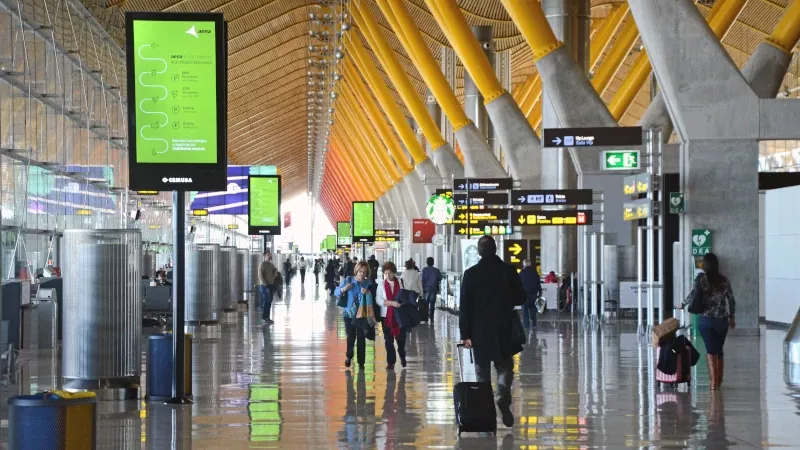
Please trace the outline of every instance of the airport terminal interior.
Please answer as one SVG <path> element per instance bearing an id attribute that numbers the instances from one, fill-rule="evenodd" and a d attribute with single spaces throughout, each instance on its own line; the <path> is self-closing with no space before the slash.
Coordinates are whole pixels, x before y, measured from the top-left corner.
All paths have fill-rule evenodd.
<path id="1" fill-rule="evenodd" d="M 800 448 L 800 268 L 794 259 L 800 244 L 800 0 L 0 0 L 0 450 L 65 449 L 457 448 L 550 449 L 629 448 Z"/>

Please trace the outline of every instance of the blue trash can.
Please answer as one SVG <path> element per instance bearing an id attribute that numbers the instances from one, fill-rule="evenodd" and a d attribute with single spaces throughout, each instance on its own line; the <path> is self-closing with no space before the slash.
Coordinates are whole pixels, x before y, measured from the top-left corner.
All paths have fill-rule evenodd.
<path id="1" fill-rule="evenodd" d="M 8 401 L 9 413 L 9 450 L 64 450 L 69 449 L 92 450 L 96 449 L 96 433 L 97 421 L 96 396 L 92 393 L 80 393 L 74 394 L 58 391 L 39 393 L 40 394 L 13 397 Z"/>
<path id="2" fill-rule="evenodd" d="M 172 350 L 173 335 L 169 332 L 150 336 L 148 342 L 147 373 L 147 388 L 146 401 L 166 401 L 172 397 L 172 380 L 173 368 L 172 359 L 173 355 Z M 191 366 L 192 356 L 192 335 L 187 333 L 184 337 L 184 393 L 187 398 L 192 398 Z"/>
<path id="3" fill-rule="evenodd" d="M 172 362 L 173 355 L 172 350 L 172 333 L 165 333 L 149 336 L 148 345 L 147 368 L 147 390 L 146 399 L 149 401 L 165 401 L 170 399 L 172 395 L 172 376 L 173 371 Z"/>

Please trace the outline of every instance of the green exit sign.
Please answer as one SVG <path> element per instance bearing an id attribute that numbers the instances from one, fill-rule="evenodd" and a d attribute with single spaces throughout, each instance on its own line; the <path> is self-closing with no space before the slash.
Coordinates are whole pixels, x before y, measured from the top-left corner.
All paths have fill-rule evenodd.
<path id="1" fill-rule="evenodd" d="M 601 154 L 600 166 L 602 170 L 635 170 L 639 168 L 639 158 L 640 152 L 637 150 L 616 150 L 612 151 L 603 151 Z"/>

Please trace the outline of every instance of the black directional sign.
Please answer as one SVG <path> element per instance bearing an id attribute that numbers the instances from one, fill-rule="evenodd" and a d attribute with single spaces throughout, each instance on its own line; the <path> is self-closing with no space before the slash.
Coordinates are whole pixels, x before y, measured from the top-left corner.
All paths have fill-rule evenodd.
<path id="1" fill-rule="evenodd" d="M 591 189 L 570 189 L 566 190 L 511 190 L 511 205 L 591 205 L 593 202 Z"/>
<path id="2" fill-rule="evenodd" d="M 470 178 L 468 179 L 454 179 L 454 191 L 485 191 L 508 190 L 512 189 L 513 185 L 513 180 L 510 178 Z"/>
<path id="3" fill-rule="evenodd" d="M 592 210 L 544 210 L 542 211 L 511 211 L 511 224 L 515 226 L 569 226 L 592 225 Z"/>
<path id="4" fill-rule="evenodd" d="M 502 222 L 507 225 L 510 210 L 506 209 L 492 208 L 485 208 L 487 209 L 473 210 L 459 210 L 456 212 L 452 221 L 453 224 L 466 224 L 468 219 L 470 224 L 475 225 L 484 225 L 488 222 Z"/>
<path id="5" fill-rule="evenodd" d="M 400 238 L 400 229 L 375 229 L 375 242 L 399 242 Z"/>
<path id="6" fill-rule="evenodd" d="M 595 147 L 618 146 L 637 146 L 642 144 L 642 127 L 603 127 L 601 128 L 574 128 L 544 129 L 542 143 L 544 147 L 556 148 L 573 147 Z"/>
<path id="7" fill-rule="evenodd" d="M 505 240 L 503 243 L 503 254 L 505 262 L 514 266 L 519 273 L 523 267 L 523 261 L 528 258 L 529 251 L 528 242 L 527 240 Z"/>
<path id="8" fill-rule="evenodd" d="M 492 224 L 494 225 L 488 225 L 478 226 L 454 225 L 455 235 L 466 236 L 496 235 L 509 235 L 513 233 L 513 227 L 505 225 Z"/>
<path id="9" fill-rule="evenodd" d="M 492 205 L 509 205 L 509 197 L 507 193 L 492 193 L 470 192 L 468 200 L 467 194 L 454 194 L 453 199 L 457 207 L 462 206 L 475 205 L 473 206 Z"/>
<path id="10" fill-rule="evenodd" d="M 448 197 L 453 197 L 453 190 L 451 189 L 436 189 L 435 191 L 435 195 L 444 195 Z"/>

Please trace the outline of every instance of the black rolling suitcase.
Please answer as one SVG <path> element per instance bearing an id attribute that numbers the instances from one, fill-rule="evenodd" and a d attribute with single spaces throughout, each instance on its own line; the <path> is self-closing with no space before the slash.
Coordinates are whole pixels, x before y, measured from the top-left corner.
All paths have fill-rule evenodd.
<path id="1" fill-rule="evenodd" d="M 463 361 L 460 354 L 464 345 L 458 344 L 457 349 L 461 380 L 454 388 L 453 392 L 456 422 L 459 436 L 464 432 L 490 432 L 496 434 L 497 430 L 497 419 L 492 386 L 490 382 L 464 382 Z M 470 363 L 474 364 L 472 349 L 469 349 Z"/>
<path id="2" fill-rule="evenodd" d="M 419 296 L 417 302 L 418 313 L 420 318 L 420 322 L 428 322 L 429 318 L 428 304 L 422 296 Z"/>

